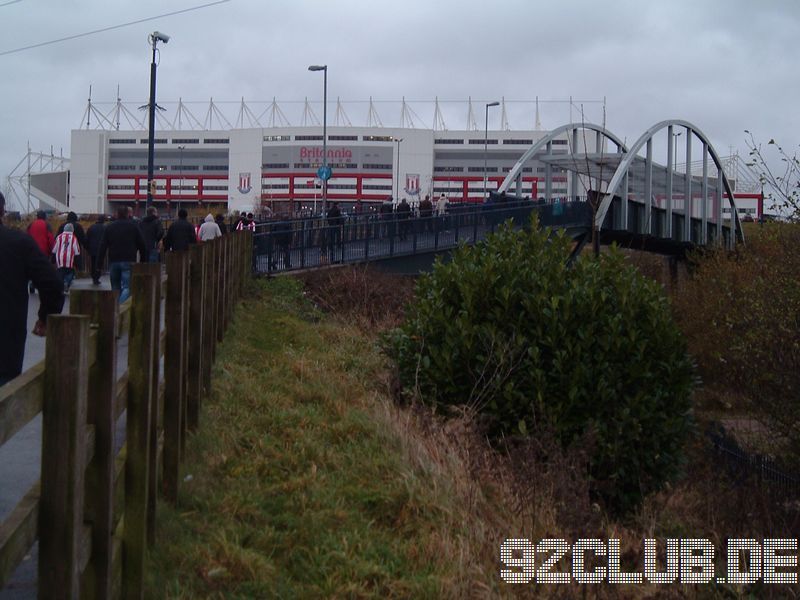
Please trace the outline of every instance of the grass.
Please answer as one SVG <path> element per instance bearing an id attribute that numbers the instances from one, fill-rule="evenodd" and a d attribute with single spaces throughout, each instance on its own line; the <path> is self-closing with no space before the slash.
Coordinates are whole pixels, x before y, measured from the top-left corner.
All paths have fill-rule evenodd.
<path id="1" fill-rule="evenodd" d="M 577 586 L 505 585 L 500 578 L 499 547 L 504 538 L 621 538 L 625 567 L 642 569 L 642 537 L 708 537 L 719 550 L 727 537 L 797 537 L 800 525 L 800 504 L 788 506 L 766 488 L 729 482 L 698 437 L 691 452 L 686 477 L 646 500 L 638 513 L 621 522 L 611 519 L 589 498 L 584 447 L 562 451 L 540 436 L 505 451 L 488 446 L 469 414 L 444 419 L 419 406 L 399 406 L 390 400 L 391 370 L 378 349 L 375 331 L 399 318 L 395 307 L 385 316 L 366 314 L 356 297 L 373 306 L 377 298 L 363 294 L 362 278 L 374 278 L 373 273 L 345 273 L 349 288 L 343 291 L 338 283 L 280 278 L 254 284 L 226 336 L 214 368 L 212 397 L 204 404 L 200 429 L 188 441 L 178 506 L 159 504 L 156 543 L 148 555 L 147 598 L 443 598 L 514 597 L 673 598 L 798 597 L 798 586 Z M 332 310 L 335 314 L 323 314 L 313 302 Z M 558 570 L 570 569 L 562 560 Z"/>
<path id="2" fill-rule="evenodd" d="M 258 290 L 239 310 L 215 364 L 213 397 L 205 404 L 200 431 L 189 440 L 183 474 L 192 478 L 182 485 L 178 507 L 160 505 L 157 542 L 149 557 L 148 597 L 196 598 L 331 597 L 441 597 L 457 593 L 459 586 L 476 583 L 464 580 L 464 564 L 451 561 L 454 545 L 474 534 L 459 505 L 461 499 L 443 468 L 438 468 L 398 430 L 403 426 L 383 395 L 386 369 L 374 339 L 342 324 L 320 318 L 310 302 L 302 300 L 300 284 L 289 277 L 258 284 Z M 491 588 L 492 574 L 477 575 L 490 581 L 476 586 Z"/>

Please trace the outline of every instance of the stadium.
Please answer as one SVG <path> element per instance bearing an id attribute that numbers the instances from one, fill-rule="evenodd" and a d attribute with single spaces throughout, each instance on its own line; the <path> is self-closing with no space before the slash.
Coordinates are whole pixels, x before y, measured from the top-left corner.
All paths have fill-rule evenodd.
<path id="1" fill-rule="evenodd" d="M 267 207 L 275 214 L 316 214 L 321 210 L 322 184 L 316 174 L 323 161 L 323 126 L 307 99 L 292 125 L 277 100 L 258 106 L 243 100 L 237 104 L 209 101 L 193 111 L 188 102 L 164 103 L 170 109 L 156 112 L 153 201 L 160 211 L 171 212 L 177 207 L 263 213 Z M 535 143 L 551 132 L 541 126 L 538 100 L 526 101 L 530 114 L 522 117 L 535 126 L 530 129 L 511 129 L 505 99 L 498 105 L 500 128 L 489 129 L 489 105 L 485 110 L 485 128 L 478 125 L 485 104 L 459 103 L 467 116 L 465 128 L 447 129 L 438 99 L 433 101 L 433 124 L 429 128 L 406 101 L 398 102 L 400 119 L 396 126 L 385 126 L 372 99 L 368 100 L 365 126 L 353 126 L 340 100 L 327 124 L 327 162 L 333 171 L 327 187 L 327 199 L 340 202 L 344 210 L 369 210 L 384 202 L 406 197 L 413 206 L 423 196 L 445 195 L 452 203 L 483 201 L 489 191 L 496 190 L 518 159 Z M 41 164 L 53 164 L 56 174 L 33 169 L 15 178 L 28 196 L 28 210 L 41 206 L 60 211 L 70 210 L 83 214 L 111 213 L 120 202 L 137 208 L 147 200 L 147 128 L 133 103 L 118 101 L 104 110 L 100 104 L 88 102 L 80 129 L 72 130 L 70 159 L 50 160 L 38 154 Z M 572 179 L 581 177 L 568 169 L 549 166 L 535 156 L 524 165 L 515 193 L 534 198 L 545 195 L 557 202 L 581 190 Z M 764 203 L 754 177 L 735 156 L 725 158 L 725 169 L 735 186 L 736 204 L 741 217 L 761 218 Z M 549 155 L 568 154 L 570 141 L 582 147 L 595 140 L 570 140 L 566 133 L 553 139 Z M 577 102 L 569 99 L 570 121 Z M 550 177 L 546 192 L 543 185 L 545 173 Z M 692 173 L 702 167 L 691 163 Z"/>

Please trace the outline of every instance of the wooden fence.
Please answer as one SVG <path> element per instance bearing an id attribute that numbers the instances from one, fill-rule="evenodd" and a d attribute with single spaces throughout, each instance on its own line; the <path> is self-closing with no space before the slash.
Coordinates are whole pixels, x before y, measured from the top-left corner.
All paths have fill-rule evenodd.
<path id="1" fill-rule="evenodd" d="M 133 267 L 131 298 L 119 306 L 116 291 L 73 289 L 70 296 L 70 315 L 48 317 L 46 359 L 0 388 L 0 447 L 41 412 L 42 416 L 41 477 L 0 525 L 0 589 L 38 538 L 38 598 L 142 598 L 146 546 L 154 544 L 158 491 L 169 503 L 178 500 L 179 470 L 187 433 L 198 426 L 201 402 L 211 391 L 211 366 L 251 269 L 252 237 L 248 232 L 236 232 L 211 242 L 195 245 L 187 252 L 166 254 L 166 276 L 160 264 L 138 264 Z M 118 339 L 128 332 L 128 367 L 118 378 L 116 372 Z M 125 442 L 116 454 L 116 423 L 124 411 L 126 415 Z M 161 328 L 162 297 L 165 328 Z M 163 355 L 163 382 L 159 375 Z"/>

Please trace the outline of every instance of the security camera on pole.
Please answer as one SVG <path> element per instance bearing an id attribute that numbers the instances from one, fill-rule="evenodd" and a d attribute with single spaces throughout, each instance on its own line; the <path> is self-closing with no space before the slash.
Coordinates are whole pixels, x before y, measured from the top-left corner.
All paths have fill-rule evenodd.
<path id="1" fill-rule="evenodd" d="M 152 202 L 156 186 L 153 178 L 154 170 L 154 132 L 155 128 L 156 92 L 156 48 L 159 41 L 165 44 L 169 42 L 170 36 L 156 31 L 149 36 L 149 40 L 152 45 L 152 58 L 150 74 L 150 94 L 148 107 L 149 119 L 148 146 L 148 162 L 147 181 L 148 179 L 147 191 L 146 208 L 149 208 Z"/>

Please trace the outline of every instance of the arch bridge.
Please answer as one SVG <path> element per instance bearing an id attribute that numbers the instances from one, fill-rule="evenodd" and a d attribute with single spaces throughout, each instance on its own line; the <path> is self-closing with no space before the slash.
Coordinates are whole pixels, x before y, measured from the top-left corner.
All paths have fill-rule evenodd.
<path id="1" fill-rule="evenodd" d="M 483 205 L 451 204 L 446 215 L 429 215 L 363 214 L 337 218 L 335 223 L 321 219 L 263 223 L 257 227 L 254 248 L 254 270 L 264 273 L 317 267 L 329 264 L 405 260 L 409 257 L 447 252 L 462 242 L 470 244 L 482 239 L 508 218 L 521 227 L 528 222 L 531 211 L 537 211 L 541 225 L 565 229 L 578 243 L 575 254 L 591 236 L 597 244 L 615 242 L 639 250 L 679 256 L 696 245 L 723 244 L 729 247 L 744 241 L 733 192 L 719 156 L 700 129 L 683 120 L 667 120 L 650 127 L 630 146 L 606 128 L 592 123 L 573 123 L 558 127 L 531 145 L 511 168 L 496 192 L 492 192 Z M 544 174 L 538 198 L 524 198 L 521 193 L 522 173 L 533 169 L 531 162 Z M 691 171 L 694 152 L 700 153 L 702 170 L 699 174 Z M 683 146 L 684 169 L 679 169 L 677 163 L 679 140 Z M 566 178 L 567 190 L 554 188 Z"/>
<path id="2" fill-rule="evenodd" d="M 544 164 L 544 190 L 540 197 L 545 203 L 587 201 L 592 209 L 592 225 L 600 235 L 600 241 L 636 242 L 638 248 L 660 251 L 674 247 L 723 243 L 729 246 L 744 240 L 732 187 L 725 173 L 719 155 L 699 128 L 684 120 L 665 120 L 649 128 L 629 147 L 618 137 L 600 125 L 588 123 L 571 123 L 555 129 L 532 145 L 520 158 L 498 188 L 497 192 L 520 197 L 521 177 L 526 164 L 534 160 Z M 557 199 L 553 192 L 554 174 L 567 174 L 568 194 Z M 699 152 L 702 173 L 692 173 L 693 152 Z M 683 169 L 678 168 L 679 143 L 683 145 Z M 554 143 L 565 138 L 567 149 Z"/>

